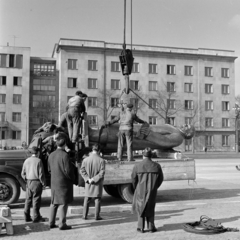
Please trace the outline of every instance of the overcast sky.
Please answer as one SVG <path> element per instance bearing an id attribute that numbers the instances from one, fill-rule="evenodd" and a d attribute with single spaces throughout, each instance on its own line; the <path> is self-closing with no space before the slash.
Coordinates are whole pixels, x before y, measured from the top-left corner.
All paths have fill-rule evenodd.
<path id="1" fill-rule="evenodd" d="M 31 48 L 31 56 L 51 57 L 54 45 L 61 38 L 83 39 L 90 40 L 100 40 L 108 42 L 123 43 L 124 7 L 124 0 L 0 0 L 0 46 L 6 46 L 8 42 L 10 46 L 15 46 Z M 208 48 L 215 49 L 234 50 L 236 55 L 240 57 L 240 0 L 132 0 L 133 4 L 133 44 L 138 44 L 160 46 L 192 48 Z M 240 94 L 240 59 L 235 61 L 236 95 Z M 131 32 L 130 31 L 130 0 L 127 0 L 127 18 L 126 42 L 130 43 Z"/>

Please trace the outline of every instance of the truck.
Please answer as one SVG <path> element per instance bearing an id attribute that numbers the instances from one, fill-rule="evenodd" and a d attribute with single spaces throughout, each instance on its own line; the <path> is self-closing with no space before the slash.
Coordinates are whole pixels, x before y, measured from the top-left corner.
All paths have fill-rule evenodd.
<path id="1" fill-rule="evenodd" d="M 133 167 L 137 162 L 141 161 L 141 155 L 135 156 L 135 161 L 118 161 L 113 153 L 116 152 L 118 136 L 118 125 L 116 124 L 104 129 L 95 129 L 88 127 L 87 120 L 83 122 L 84 135 L 82 133 L 83 139 L 79 145 L 78 152 L 71 159 L 76 167 L 80 168 L 83 157 L 91 150 L 91 146 L 95 143 L 99 143 L 102 147 L 102 157 L 105 159 L 106 165 L 104 181 L 104 190 L 110 195 L 117 198 L 121 198 L 126 202 L 131 203 L 133 198 L 134 190 L 131 183 L 131 175 Z M 142 126 L 137 123 L 134 127 L 133 151 L 140 151 L 147 147 L 153 148 L 156 156 L 152 160 L 160 164 L 162 168 L 164 176 L 164 181 L 195 180 L 196 176 L 195 165 L 194 159 L 185 157 L 179 152 L 173 150 L 173 146 L 179 145 L 183 139 L 179 134 L 179 130 L 167 124 L 163 127 L 155 126 Z M 21 176 L 21 172 L 24 161 L 31 155 L 29 151 L 33 145 L 39 147 L 41 151 L 39 156 L 43 162 L 47 183 L 50 188 L 50 175 L 48 172 L 48 167 L 47 158 L 44 154 L 44 148 L 43 139 L 54 134 L 42 132 L 33 137 L 28 149 L 14 150 L 6 150 L 0 151 L 0 204 L 11 204 L 17 202 L 19 198 L 21 190 L 26 191 L 26 184 Z M 83 187 L 83 182 L 78 170 L 77 176 L 78 180 L 76 185 Z"/>

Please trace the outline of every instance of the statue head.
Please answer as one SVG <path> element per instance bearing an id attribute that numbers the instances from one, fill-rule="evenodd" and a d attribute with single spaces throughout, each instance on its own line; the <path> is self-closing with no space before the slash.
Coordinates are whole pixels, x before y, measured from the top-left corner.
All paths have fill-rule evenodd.
<path id="1" fill-rule="evenodd" d="M 181 126 L 179 130 L 180 130 L 183 135 L 185 139 L 190 139 L 194 136 L 195 132 L 195 130 L 194 126 L 193 126 L 189 124 L 185 124 Z"/>

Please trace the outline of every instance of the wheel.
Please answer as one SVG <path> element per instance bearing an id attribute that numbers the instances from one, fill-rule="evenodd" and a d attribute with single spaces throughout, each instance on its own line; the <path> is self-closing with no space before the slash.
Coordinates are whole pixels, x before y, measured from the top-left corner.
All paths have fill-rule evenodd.
<path id="1" fill-rule="evenodd" d="M 19 199 L 20 193 L 20 187 L 17 181 L 12 177 L 6 174 L 0 174 L 0 204 L 10 204 L 15 202 Z"/>
<path id="2" fill-rule="evenodd" d="M 117 186 L 113 185 L 104 185 L 104 190 L 111 196 L 112 196 L 116 198 L 121 198 L 121 196 L 119 194 Z"/>
<path id="3" fill-rule="evenodd" d="M 132 203 L 133 201 L 134 190 L 132 184 L 123 184 L 118 186 L 118 191 L 120 195 L 123 200 L 129 203 Z"/>

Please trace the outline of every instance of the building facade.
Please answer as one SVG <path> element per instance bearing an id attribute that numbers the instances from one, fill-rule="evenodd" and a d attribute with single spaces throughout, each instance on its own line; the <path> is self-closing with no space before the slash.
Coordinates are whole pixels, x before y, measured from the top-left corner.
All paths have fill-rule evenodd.
<path id="1" fill-rule="evenodd" d="M 177 127 L 186 123 L 194 124 L 196 131 L 195 139 L 184 142 L 178 149 L 182 151 L 202 151 L 206 148 L 210 151 L 235 151 L 235 133 L 234 112 L 231 108 L 235 106 L 235 81 L 234 62 L 236 58 L 234 51 L 207 49 L 192 49 L 152 46 L 132 45 L 132 51 L 135 59 L 130 80 L 130 87 L 134 92 L 128 95 L 121 93 L 125 87 L 125 80 L 122 74 L 119 59 L 122 49 L 122 45 L 97 41 L 62 39 L 55 46 L 52 57 L 56 59 L 59 72 L 59 114 L 64 113 L 68 98 L 74 95 L 78 89 L 88 94 L 88 99 L 86 103 L 90 126 L 95 127 L 100 127 L 104 121 L 108 120 L 115 116 L 119 110 L 117 103 L 126 100 L 135 104 L 135 109 L 140 118 L 154 125 L 169 123 Z"/>
<path id="2" fill-rule="evenodd" d="M 8 148 L 25 145 L 28 143 L 28 125 L 29 103 L 29 92 L 30 70 L 30 48 L 20 47 L 13 47 L 8 46 L 4 47 L 0 47 L 0 142 L 0 148 Z"/>

